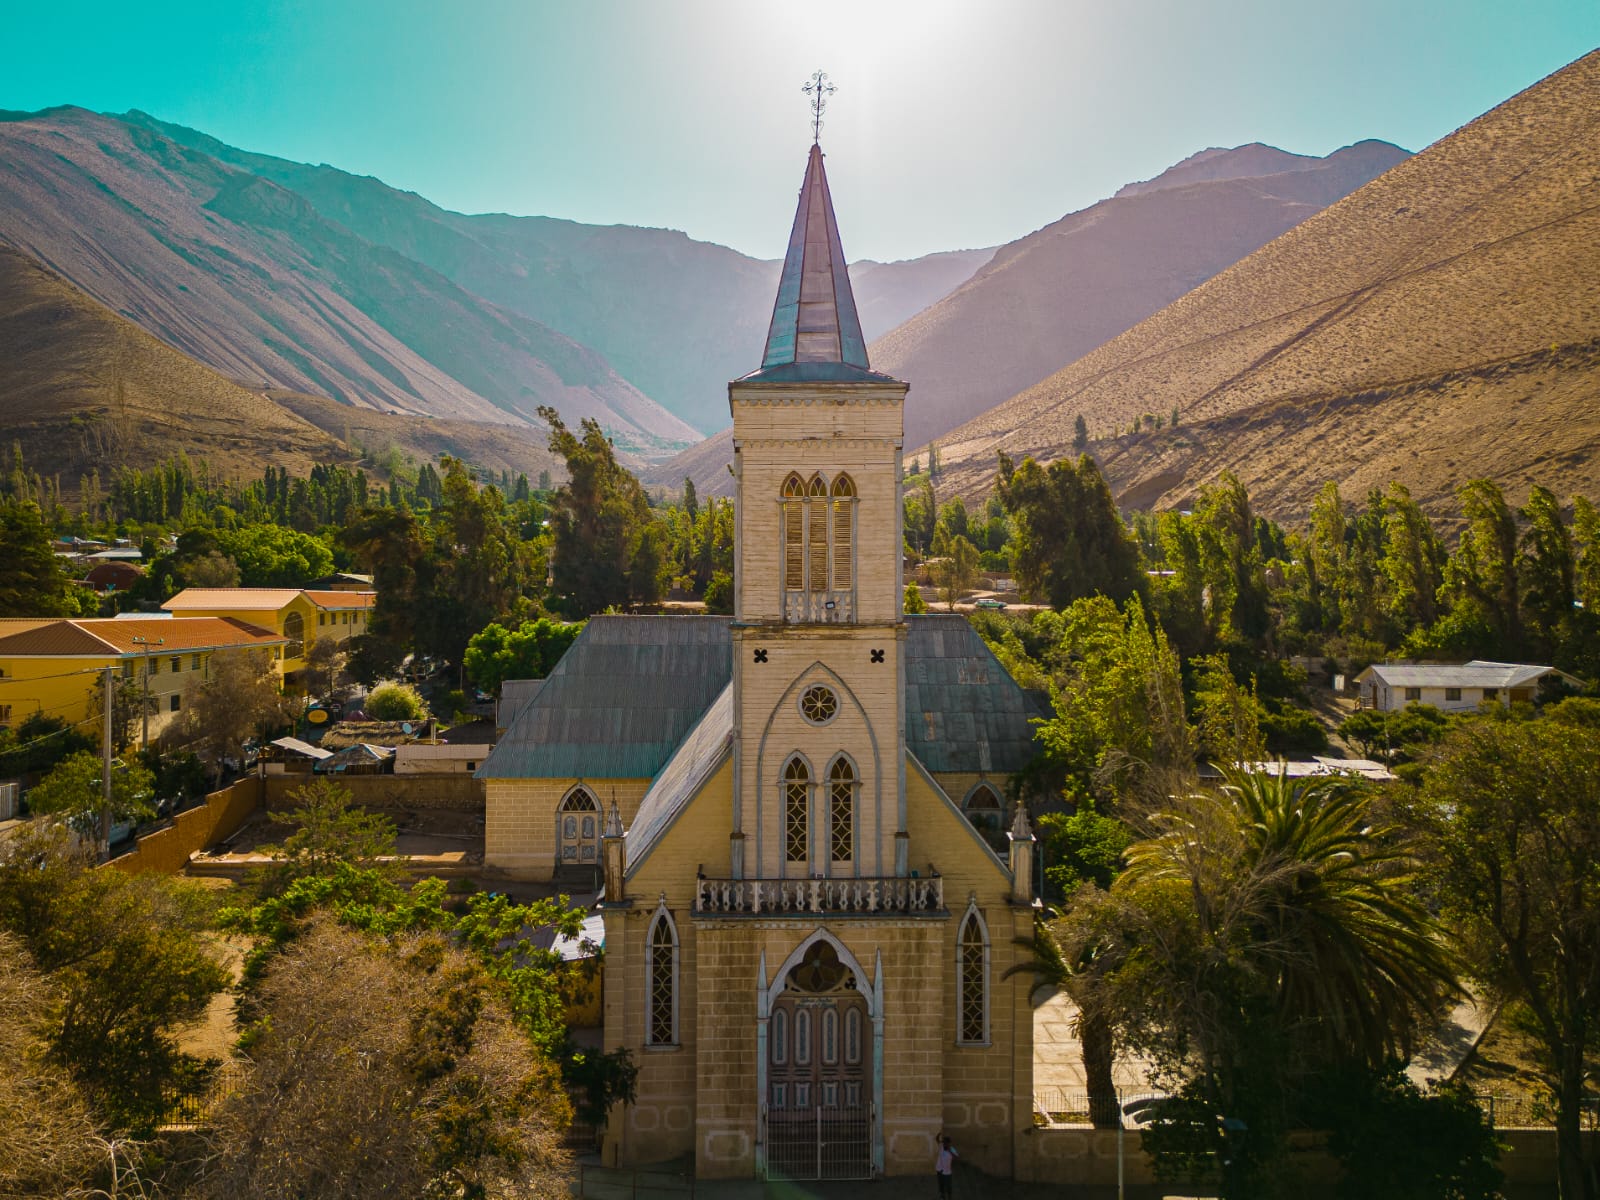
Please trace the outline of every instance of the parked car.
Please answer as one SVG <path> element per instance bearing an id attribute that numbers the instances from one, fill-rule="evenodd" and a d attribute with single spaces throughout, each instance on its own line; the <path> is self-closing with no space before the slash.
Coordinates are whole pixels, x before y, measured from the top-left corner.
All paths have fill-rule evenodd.
<path id="1" fill-rule="evenodd" d="M 984 597 L 976 600 L 974 604 L 974 608 L 989 610 L 1004 610 L 1007 606 L 1005 602 L 992 597 Z"/>

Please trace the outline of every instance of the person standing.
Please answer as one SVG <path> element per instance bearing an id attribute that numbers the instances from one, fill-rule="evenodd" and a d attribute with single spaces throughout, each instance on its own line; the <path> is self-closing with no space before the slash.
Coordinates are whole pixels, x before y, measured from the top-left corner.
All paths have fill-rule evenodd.
<path id="1" fill-rule="evenodd" d="M 938 1194 L 941 1198 L 953 1196 L 953 1177 L 954 1163 L 958 1156 L 952 1145 L 951 1139 L 947 1134 L 940 1137 L 940 1147 L 936 1157 L 935 1168 L 938 1187 Z"/>

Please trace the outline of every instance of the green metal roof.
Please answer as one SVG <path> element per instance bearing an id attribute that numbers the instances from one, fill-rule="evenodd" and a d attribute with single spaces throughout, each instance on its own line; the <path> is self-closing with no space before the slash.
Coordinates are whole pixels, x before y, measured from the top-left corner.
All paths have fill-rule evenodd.
<path id="1" fill-rule="evenodd" d="M 592 620 L 476 773 L 481 778 L 656 778 L 732 679 L 730 618 L 707 616 L 597 616 Z M 939 614 L 907 617 L 906 668 L 906 745 L 930 772 L 986 772 L 1002 776 L 1020 770 L 1034 754 L 1032 718 L 1049 714 L 1013 681 L 963 616 Z"/>
<path id="2" fill-rule="evenodd" d="M 594 616 L 476 773 L 479 778 L 653 778 L 731 679 L 733 650 L 726 616 Z"/>

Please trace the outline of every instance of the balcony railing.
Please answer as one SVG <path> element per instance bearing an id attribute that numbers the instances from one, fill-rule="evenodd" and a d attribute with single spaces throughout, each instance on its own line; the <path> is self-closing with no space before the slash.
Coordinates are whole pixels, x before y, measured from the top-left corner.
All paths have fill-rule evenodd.
<path id="1" fill-rule="evenodd" d="M 927 877 L 784 879 L 698 879 L 694 907 L 695 913 L 713 915 L 856 914 L 921 915 L 941 913 L 944 909 L 943 878 L 932 873 Z"/>

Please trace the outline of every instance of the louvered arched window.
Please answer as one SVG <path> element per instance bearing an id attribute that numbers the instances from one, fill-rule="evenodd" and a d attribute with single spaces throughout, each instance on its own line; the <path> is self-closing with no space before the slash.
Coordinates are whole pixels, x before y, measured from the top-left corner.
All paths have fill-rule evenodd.
<path id="1" fill-rule="evenodd" d="M 958 985 L 957 1041 L 964 1044 L 983 1044 L 988 1042 L 988 972 L 989 948 L 987 930 L 974 903 L 970 906 L 958 933 L 956 962 Z"/>
<path id="2" fill-rule="evenodd" d="M 820 592 L 828 590 L 827 485 L 819 474 L 813 474 L 807 486 L 808 505 L 807 524 L 808 589 L 812 592 Z"/>
<path id="3" fill-rule="evenodd" d="M 785 591 L 798 591 L 804 587 L 805 548 L 805 522 L 804 503 L 805 485 L 798 474 L 792 473 L 785 481 L 781 501 L 784 584 Z"/>
<path id="4" fill-rule="evenodd" d="M 677 1045 L 677 1025 L 678 941 L 674 921 L 663 903 L 652 920 L 647 939 L 646 981 L 648 1002 L 646 1026 L 646 1043 L 653 1046 Z"/>
<path id="5" fill-rule="evenodd" d="M 855 548 L 854 527 L 856 489 L 852 479 L 848 475 L 842 474 L 834 480 L 832 487 L 832 559 L 833 569 L 832 588 L 836 591 L 849 591 L 854 585 L 854 552 Z"/>
<path id="6" fill-rule="evenodd" d="M 832 860 L 837 863 L 853 862 L 855 801 L 857 783 L 855 770 L 850 760 L 841 754 L 832 764 L 829 771 L 829 838 Z"/>
<path id="7" fill-rule="evenodd" d="M 786 861 L 790 863 L 803 863 L 808 861 L 810 780 L 810 772 L 804 760 L 797 755 L 789 760 L 784 769 L 784 840 Z"/>

